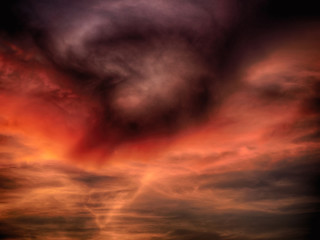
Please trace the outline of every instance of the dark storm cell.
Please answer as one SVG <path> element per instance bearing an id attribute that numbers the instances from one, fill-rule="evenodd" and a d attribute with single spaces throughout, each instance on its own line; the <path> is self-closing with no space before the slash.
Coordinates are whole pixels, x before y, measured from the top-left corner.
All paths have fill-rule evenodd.
<path id="1" fill-rule="evenodd" d="M 161 134 L 172 134 L 203 121 L 209 113 L 214 112 L 219 105 L 236 87 L 243 64 L 251 58 L 252 46 L 264 46 L 263 36 L 268 35 L 275 26 L 287 19 L 301 19 L 316 16 L 315 4 L 311 1 L 304 2 L 303 6 L 291 1 L 245 1 L 226 1 L 218 0 L 184 1 L 184 5 L 180 7 L 180 1 L 144 1 L 132 5 L 130 1 L 60 1 L 4 1 L 1 16 L 0 31 L 28 32 L 49 62 L 59 71 L 66 74 L 69 80 L 62 80 L 61 85 L 65 84 L 80 97 L 93 103 L 93 111 L 91 124 L 88 128 L 88 138 L 98 145 L 115 138 L 119 141 Z M 313 100 L 312 108 L 316 109 L 318 100 Z"/>

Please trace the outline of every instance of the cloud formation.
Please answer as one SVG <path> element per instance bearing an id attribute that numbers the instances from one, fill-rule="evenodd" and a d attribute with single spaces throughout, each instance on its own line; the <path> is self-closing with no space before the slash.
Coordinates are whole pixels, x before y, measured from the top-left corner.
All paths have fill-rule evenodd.
<path id="1" fill-rule="evenodd" d="M 220 0 L 182 1 L 129 1 L 96 0 L 92 1 L 17 1 L 3 1 L 0 14 L 0 239 L 25 239 L 166 240 L 221 239 L 242 240 L 319 239 L 319 88 L 320 84 L 319 17 L 313 2 L 308 0 L 298 4 L 287 1 L 224 1 Z"/>

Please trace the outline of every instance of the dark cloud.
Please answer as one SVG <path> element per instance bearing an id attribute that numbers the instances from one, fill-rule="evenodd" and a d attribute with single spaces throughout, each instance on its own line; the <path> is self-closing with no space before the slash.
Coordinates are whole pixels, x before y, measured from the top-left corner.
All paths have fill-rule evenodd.
<path id="1" fill-rule="evenodd" d="M 308 134 L 299 138 L 294 141 L 298 142 L 314 142 L 316 143 L 320 141 L 320 131 L 318 130 L 310 134 Z"/>
<path id="2" fill-rule="evenodd" d="M 279 208 L 279 210 L 284 212 L 303 213 L 319 213 L 319 202 L 315 201 L 314 202 L 310 201 L 312 202 L 306 202 L 294 204 L 289 205 Z"/>
<path id="3" fill-rule="evenodd" d="M 11 177 L 7 176 L 1 176 L 0 174 L 0 185 L 1 193 L 4 190 L 11 190 L 9 191 L 15 190 L 21 187 L 21 185 Z"/>
<path id="4" fill-rule="evenodd" d="M 210 236 L 213 239 L 225 239 L 225 238 L 237 240 L 244 239 L 250 239 L 254 240 L 261 239 L 305 239 L 310 232 L 310 228 L 309 221 L 318 215 L 316 212 L 287 213 L 271 212 L 265 211 L 245 210 L 227 209 L 222 211 L 196 207 L 191 200 L 188 204 L 186 199 L 165 201 L 160 200 L 144 201 L 144 210 L 149 209 L 153 212 L 154 216 L 161 216 L 161 218 L 155 217 L 149 220 L 149 227 L 144 231 L 153 232 L 158 232 L 160 228 L 164 232 L 168 232 L 164 239 L 205 239 Z M 132 224 L 145 223 L 144 215 L 148 215 L 145 210 L 139 214 L 139 218 L 130 221 L 130 219 L 122 218 L 121 221 L 123 223 L 127 222 Z M 154 207 L 156 201 L 158 207 Z"/>
<path id="5" fill-rule="evenodd" d="M 242 22 L 249 24 L 247 17 L 251 16 L 251 11 L 258 5 L 252 1 L 243 5 L 238 1 L 233 2 L 211 1 L 190 2 L 183 4 L 179 1 L 169 1 L 150 3 L 142 1 L 138 6 L 125 1 L 118 2 L 110 1 L 96 1 L 89 3 L 82 1 L 70 1 L 66 3 L 59 1 L 46 2 L 28 1 L 18 3 L 22 20 L 17 17 L 24 25 L 24 30 L 32 36 L 44 54 L 58 70 L 70 76 L 70 83 L 60 82 L 60 84 L 67 85 L 78 94 L 94 102 L 93 109 L 92 124 L 88 126 L 87 134 L 75 149 L 78 156 L 106 144 L 106 151 L 112 152 L 115 146 L 122 142 L 139 140 L 144 137 L 161 136 L 174 133 L 206 118 L 208 112 L 215 108 L 228 91 L 226 86 L 231 78 L 224 76 L 229 70 L 225 69 L 234 44 L 228 42 L 238 40 L 236 27 Z M 16 8 L 14 4 L 8 8 Z"/>
<path id="6" fill-rule="evenodd" d="M 39 216 L 36 215 L 32 216 L 27 216 L 11 217 L 6 219 L 6 221 L 1 224 L 1 232 L 0 239 L 19 239 L 23 238 L 40 239 L 54 237 L 54 238 L 65 237 L 69 237 L 73 239 L 85 240 L 86 239 L 93 239 L 99 230 L 95 224 L 94 219 L 89 215 L 85 216 L 73 217 L 57 216 L 53 217 L 47 216 Z"/>
<path id="7" fill-rule="evenodd" d="M 320 114 L 320 99 L 318 95 L 318 93 L 320 89 L 320 82 L 318 78 L 317 80 L 319 81 L 313 81 L 315 82 L 312 86 L 312 90 L 313 90 L 309 97 L 305 99 L 304 104 L 304 106 L 303 106 L 306 112 Z"/>
<path id="8" fill-rule="evenodd" d="M 122 180 L 121 178 L 117 177 L 108 176 L 104 176 L 90 175 L 81 174 L 81 176 L 75 177 L 74 180 L 83 183 L 89 187 L 97 187 L 101 186 L 105 187 L 108 185 L 112 185 Z"/>
<path id="9" fill-rule="evenodd" d="M 280 14 L 287 4 L 270 1 L 249 1 L 245 3 L 238 1 L 201 0 L 196 3 L 191 1 L 158 1 L 151 3 L 144 1 L 134 4 L 129 1 L 93 1 L 89 3 L 84 1 L 36 1 L 24 1 L 4 2 L 4 22 L 12 22 L 1 27 L 3 33 L 19 32 L 29 35 L 55 69 L 68 77 L 57 81 L 61 86 L 69 88 L 87 102 L 92 111 L 86 131 L 87 133 L 72 152 L 79 158 L 97 148 L 103 149 L 107 154 L 112 153 L 120 143 L 138 141 L 145 138 L 171 135 L 190 126 L 207 120 L 209 112 L 215 110 L 220 103 L 238 84 L 243 65 L 263 55 L 270 35 L 281 38 L 274 28 L 284 22 L 294 19 L 303 21 L 310 15 L 316 17 L 312 3 L 308 1 L 300 8 L 296 5 L 289 4 L 292 8 L 284 14 Z M 264 90 L 265 95 L 271 100 L 288 94 L 277 88 Z M 64 97 L 54 97 L 61 94 L 56 91 L 45 95 L 53 97 L 42 100 L 49 103 L 63 101 Z M 258 48 L 260 50 L 252 52 L 247 46 Z"/>
<path id="10" fill-rule="evenodd" d="M 15 226 L 11 224 L 7 224 L 9 223 L 6 221 L 2 222 L 1 220 L 0 223 L 0 239 L 20 239 L 24 237 L 25 237 L 24 232 L 20 232 L 18 227 Z"/>
<path id="11" fill-rule="evenodd" d="M 213 176 L 201 176 L 204 182 L 199 187 L 203 189 L 211 189 L 215 192 L 215 189 L 226 189 L 243 191 L 241 198 L 245 201 L 251 201 L 273 199 L 278 199 L 294 197 L 316 197 L 319 193 L 319 172 L 318 153 L 317 151 L 312 154 L 304 155 L 295 159 L 289 159 L 281 161 L 270 170 L 239 171 L 222 174 L 217 174 Z"/>

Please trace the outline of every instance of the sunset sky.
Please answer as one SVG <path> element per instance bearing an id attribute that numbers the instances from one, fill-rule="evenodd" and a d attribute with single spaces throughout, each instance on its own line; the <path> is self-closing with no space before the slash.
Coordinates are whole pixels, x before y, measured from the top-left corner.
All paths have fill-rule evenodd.
<path id="1" fill-rule="evenodd" d="M 0 240 L 23 240 L 320 240 L 320 95 L 320 14 L 315 1 L 236 0 L 70 0 L 3 0 L 0 4 Z"/>

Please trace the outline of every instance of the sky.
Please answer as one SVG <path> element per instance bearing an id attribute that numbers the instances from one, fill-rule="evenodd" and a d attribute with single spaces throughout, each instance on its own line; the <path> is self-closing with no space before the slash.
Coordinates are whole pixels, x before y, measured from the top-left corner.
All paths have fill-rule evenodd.
<path id="1" fill-rule="evenodd" d="M 3 0 L 0 4 L 0 239 L 48 240 L 320 240 L 319 190 L 320 186 L 320 17 L 315 1 L 237 0 L 91 0 L 41 0 Z"/>

